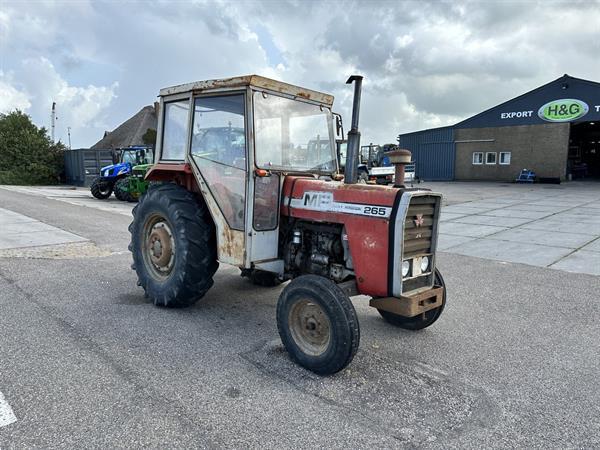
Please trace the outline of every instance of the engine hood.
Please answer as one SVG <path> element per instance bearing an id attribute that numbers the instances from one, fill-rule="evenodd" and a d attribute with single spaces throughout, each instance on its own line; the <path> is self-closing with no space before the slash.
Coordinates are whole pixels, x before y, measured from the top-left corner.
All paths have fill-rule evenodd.
<path id="1" fill-rule="evenodd" d="M 118 163 L 120 164 L 115 164 L 102 167 L 100 170 L 100 173 L 103 177 L 106 170 L 109 170 L 111 176 L 116 174 L 120 171 L 122 170 L 127 171 L 129 168 L 129 163 Z"/>
<path id="2" fill-rule="evenodd" d="M 390 217 L 393 205 L 399 189 L 393 187 L 369 185 L 365 184 L 345 184 L 341 182 L 317 180 L 313 178 L 293 177 L 287 177 L 284 183 L 283 210 L 283 214 L 298 217 L 303 216 L 302 211 L 320 212 L 321 213 L 366 216 L 386 219 Z"/>

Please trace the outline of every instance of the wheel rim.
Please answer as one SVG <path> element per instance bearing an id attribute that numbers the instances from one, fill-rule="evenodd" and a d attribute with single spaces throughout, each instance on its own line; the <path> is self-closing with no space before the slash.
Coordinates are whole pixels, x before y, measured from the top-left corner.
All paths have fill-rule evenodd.
<path id="1" fill-rule="evenodd" d="M 331 325 L 328 317 L 324 310 L 317 304 L 306 299 L 301 299 L 295 303 L 290 310 L 288 318 L 291 334 L 295 342 L 303 353 L 313 356 L 318 356 L 324 353 L 328 348 L 331 338 Z"/>
<path id="2" fill-rule="evenodd" d="M 167 220 L 160 216 L 154 214 L 146 223 L 144 230 L 144 258 L 147 266 L 151 269 L 151 273 L 155 278 L 162 279 L 167 278 L 170 274 L 173 268 L 175 259 L 175 242 L 171 228 Z"/>
<path id="3" fill-rule="evenodd" d="M 102 195 L 107 195 L 110 191 L 110 185 L 106 184 L 102 184 L 99 186 L 99 190 Z"/>

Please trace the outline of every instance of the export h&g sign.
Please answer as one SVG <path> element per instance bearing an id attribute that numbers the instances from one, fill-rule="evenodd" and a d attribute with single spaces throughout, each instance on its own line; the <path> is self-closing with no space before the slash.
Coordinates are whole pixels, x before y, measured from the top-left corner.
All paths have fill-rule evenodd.
<path id="1" fill-rule="evenodd" d="M 586 116 L 591 110 L 596 117 L 600 111 L 600 105 L 592 105 L 591 107 L 584 101 L 577 99 L 557 99 L 543 104 L 537 111 L 537 116 L 541 119 L 548 122 L 568 122 L 576 120 Z M 535 117 L 535 109 L 522 109 L 514 111 L 500 112 L 499 117 L 501 121 L 509 120 L 513 121 L 517 120 L 524 123 L 531 122 Z M 594 121 L 594 118 L 589 119 Z"/>
<path id="2" fill-rule="evenodd" d="M 554 122 L 567 122 L 578 119 L 586 115 L 589 110 L 589 106 L 583 101 L 575 99 L 558 99 L 547 103 L 541 106 L 538 111 L 538 116 L 545 121 Z"/>

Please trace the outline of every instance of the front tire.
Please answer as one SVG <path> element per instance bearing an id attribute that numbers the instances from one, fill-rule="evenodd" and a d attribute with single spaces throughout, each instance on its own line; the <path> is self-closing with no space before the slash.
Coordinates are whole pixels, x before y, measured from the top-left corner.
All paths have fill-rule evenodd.
<path id="1" fill-rule="evenodd" d="M 114 188 L 114 193 L 116 198 L 121 201 L 128 201 L 129 194 L 128 190 L 128 186 L 129 182 L 127 178 L 122 178 L 116 181 Z"/>
<path id="2" fill-rule="evenodd" d="M 378 311 L 383 318 L 389 323 L 398 327 L 410 330 L 419 330 L 431 326 L 441 315 L 445 307 L 447 293 L 445 283 L 438 269 L 436 269 L 435 272 L 434 284 L 444 288 L 441 306 L 414 317 L 405 317 L 386 311 L 377 309 Z"/>
<path id="3" fill-rule="evenodd" d="M 354 308 L 348 296 L 331 280 L 315 275 L 305 275 L 292 280 L 280 295 L 277 307 L 277 325 L 281 339 L 292 360 L 309 370 L 322 375 L 333 374 L 345 368 L 352 360 L 359 346 L 360 336 L 359 322 Z"/>
<path id="4" fill-rule="evenodd" d="M 109 181 L 103 180 L 102 177 L 96 177 L 93 181 L 90 187 L 90 191 L 93 196 L 98 199 L 102 199 L 103 200 L 109 198 L 112 193 L 113 189 L 113 183 Z"/>
<path id="5" fill-rule="evenodd" d="M 132 211 L 134 218 L 129 228 L 131 235 L 131 242 L 129 249 L 133 254 L 134 267 L 138 276 L 138 283 L 144 290 L 148 298 L 157 306 L 174 307 L 184 307 L 192 305 L 203 296 L 213 284 L 213 276 L 218 267 L 216 248 L 215 228 L 206 206 L 193 194 L 177 184 L 160 184 L 149 189 Z"/>

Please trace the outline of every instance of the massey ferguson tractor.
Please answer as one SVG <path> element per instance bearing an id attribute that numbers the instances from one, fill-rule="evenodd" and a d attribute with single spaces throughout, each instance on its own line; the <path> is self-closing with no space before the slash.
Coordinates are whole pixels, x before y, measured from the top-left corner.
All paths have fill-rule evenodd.
<path id="1" fill-rule="evenodd" d="M 295 362 L 318 374 L 334 374 L 350 364 L 360 344 L 359 321 L 350 297 L 360 295 L 370 296 L 370 304 L 391 324 L 411 331 L 432 325 L 444 310 L 446 294 L 444 282 L 436 266 L 436 245 L 442 195 L 423 190 L 406 188 L 403 183 L 404 167 L 412 159 L 405 149 L 388 154 L 396 169 L 394 186 L 357 184 L 357 154 L 360 144 L 358 125 L 362 76 L 351 76 L 347 84 L 354 84 L 354 100 L 344 177 L 339 173 L 334 136 L 342 124 L 332 116 L 333 96 L 253 75 L 233 78 L 197 82 L 161 89 L 156 163 L 145 178 L 152 183 L 133 211 L 130 246 L 139 283 L 153 304 L 166 307 L 189 307 L 208 292 L 220 262 L 236 266 L 257 285 L 272 285 L 291 280 L 282 291 L 275 310 L 278 329 L 284 347 Z"/>

